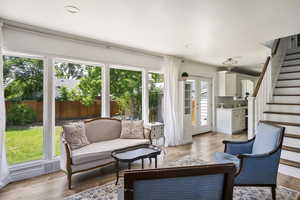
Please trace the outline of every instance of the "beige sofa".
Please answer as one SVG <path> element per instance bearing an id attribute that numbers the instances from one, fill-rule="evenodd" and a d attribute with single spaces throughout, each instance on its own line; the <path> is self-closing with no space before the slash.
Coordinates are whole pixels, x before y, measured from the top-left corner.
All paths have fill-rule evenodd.
<path id="1" fill-rule="evenodd" d="M 112 151 L 129 147 L 132 147 L 143 144 L 151 143 L 151 130 L 144 128 L 144 135 L 145 139 L 120 139 L 121 129 L 121 121 L 117 119 L 107 118 L 97 118 L 85 121 L 86 136 L 90 143 L 89 145 L 82 147 L 78 149 L 72 150 L 69 145 L 64 138 L 64 133 L 62 133 L 61 142 L 61 163 L 60 161 L 61 169 L 68 175 L 68 186 L 71 190 L 71 178 L 73 174 L 105 166 L 114 163 L 114 159 L 110 156 Z"/>

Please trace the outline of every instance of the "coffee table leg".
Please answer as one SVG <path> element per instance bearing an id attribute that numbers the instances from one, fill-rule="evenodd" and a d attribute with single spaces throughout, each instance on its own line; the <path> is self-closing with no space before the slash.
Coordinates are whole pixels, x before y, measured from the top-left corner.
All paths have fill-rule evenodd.
<path id="1" fill-rule="evenodd" d="M 142 169 L 144 169 L 144 158 L 142 158 Z"/>
<path id="2" fill-rule="evenodd" d="M 119 176 L 119 161 L 116 161 L 116 178 L 117 176 L 116 183 L 115 182 L 116 186 L 118 184 Z"/>
<path id="3" fill-rule="evenodd" d="M 155 156 L 155 168 L 157 168 L 157 156 Z"/>

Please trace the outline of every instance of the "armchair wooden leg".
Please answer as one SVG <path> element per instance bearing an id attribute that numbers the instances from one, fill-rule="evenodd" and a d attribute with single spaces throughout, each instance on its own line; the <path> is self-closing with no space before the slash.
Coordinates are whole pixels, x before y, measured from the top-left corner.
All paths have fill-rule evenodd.
<path id="1" fill-rule="evenodd" d="M 272 192 L 272 199 L 275 200 L 276 200 L 276 186 L 272 186 L 271 188 Z"/>
<path id="2" fill-rule="evenodd" d="M 71 182 L 72 174 L 70 173 L 67 174 L 68 182 L 68 189 L 71 189 Z"/>

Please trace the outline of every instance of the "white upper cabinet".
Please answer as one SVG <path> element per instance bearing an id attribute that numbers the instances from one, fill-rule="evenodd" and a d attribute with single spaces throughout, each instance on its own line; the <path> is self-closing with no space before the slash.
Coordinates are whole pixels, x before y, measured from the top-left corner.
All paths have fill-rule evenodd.
<path id="1" fill-rule="evenodd" d="M 248 92 L 252 95 L 251 92 L 254 88 L 258 79 L 258 77 L 251 76 L 232 72 L 222 71 L 218 73 L 218 81 L 219 89 L 218 96 L 228 96 L 245 97 L 245 93 Z M 251 85 L 248 81 L 249 81 L 253 82 L 252 83 Z"/>

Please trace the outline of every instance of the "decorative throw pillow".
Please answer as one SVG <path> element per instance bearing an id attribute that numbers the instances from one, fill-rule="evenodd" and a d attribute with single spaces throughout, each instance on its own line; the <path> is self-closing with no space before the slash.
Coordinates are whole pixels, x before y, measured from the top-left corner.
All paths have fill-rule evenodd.
<path id="1" fill-rule="evenodd" d="M 64 125 L 63 128 L 64 133 L 66 141 L 67 141 L 71 148 L 72 149 L 77 149 L 87 145 L 90 144 L 86 136 L 85 126 L 83 122 L 80 122 L 71 124 L 67 125 Z"/>
<path id="2" fill-rule="evenodd" d="M 131 120 L 122 120 L 122 129 L 120 138 L 125 139 L 144 139 L 144 133 L 143 120 L 139 120 L 135 121 Z"/>

